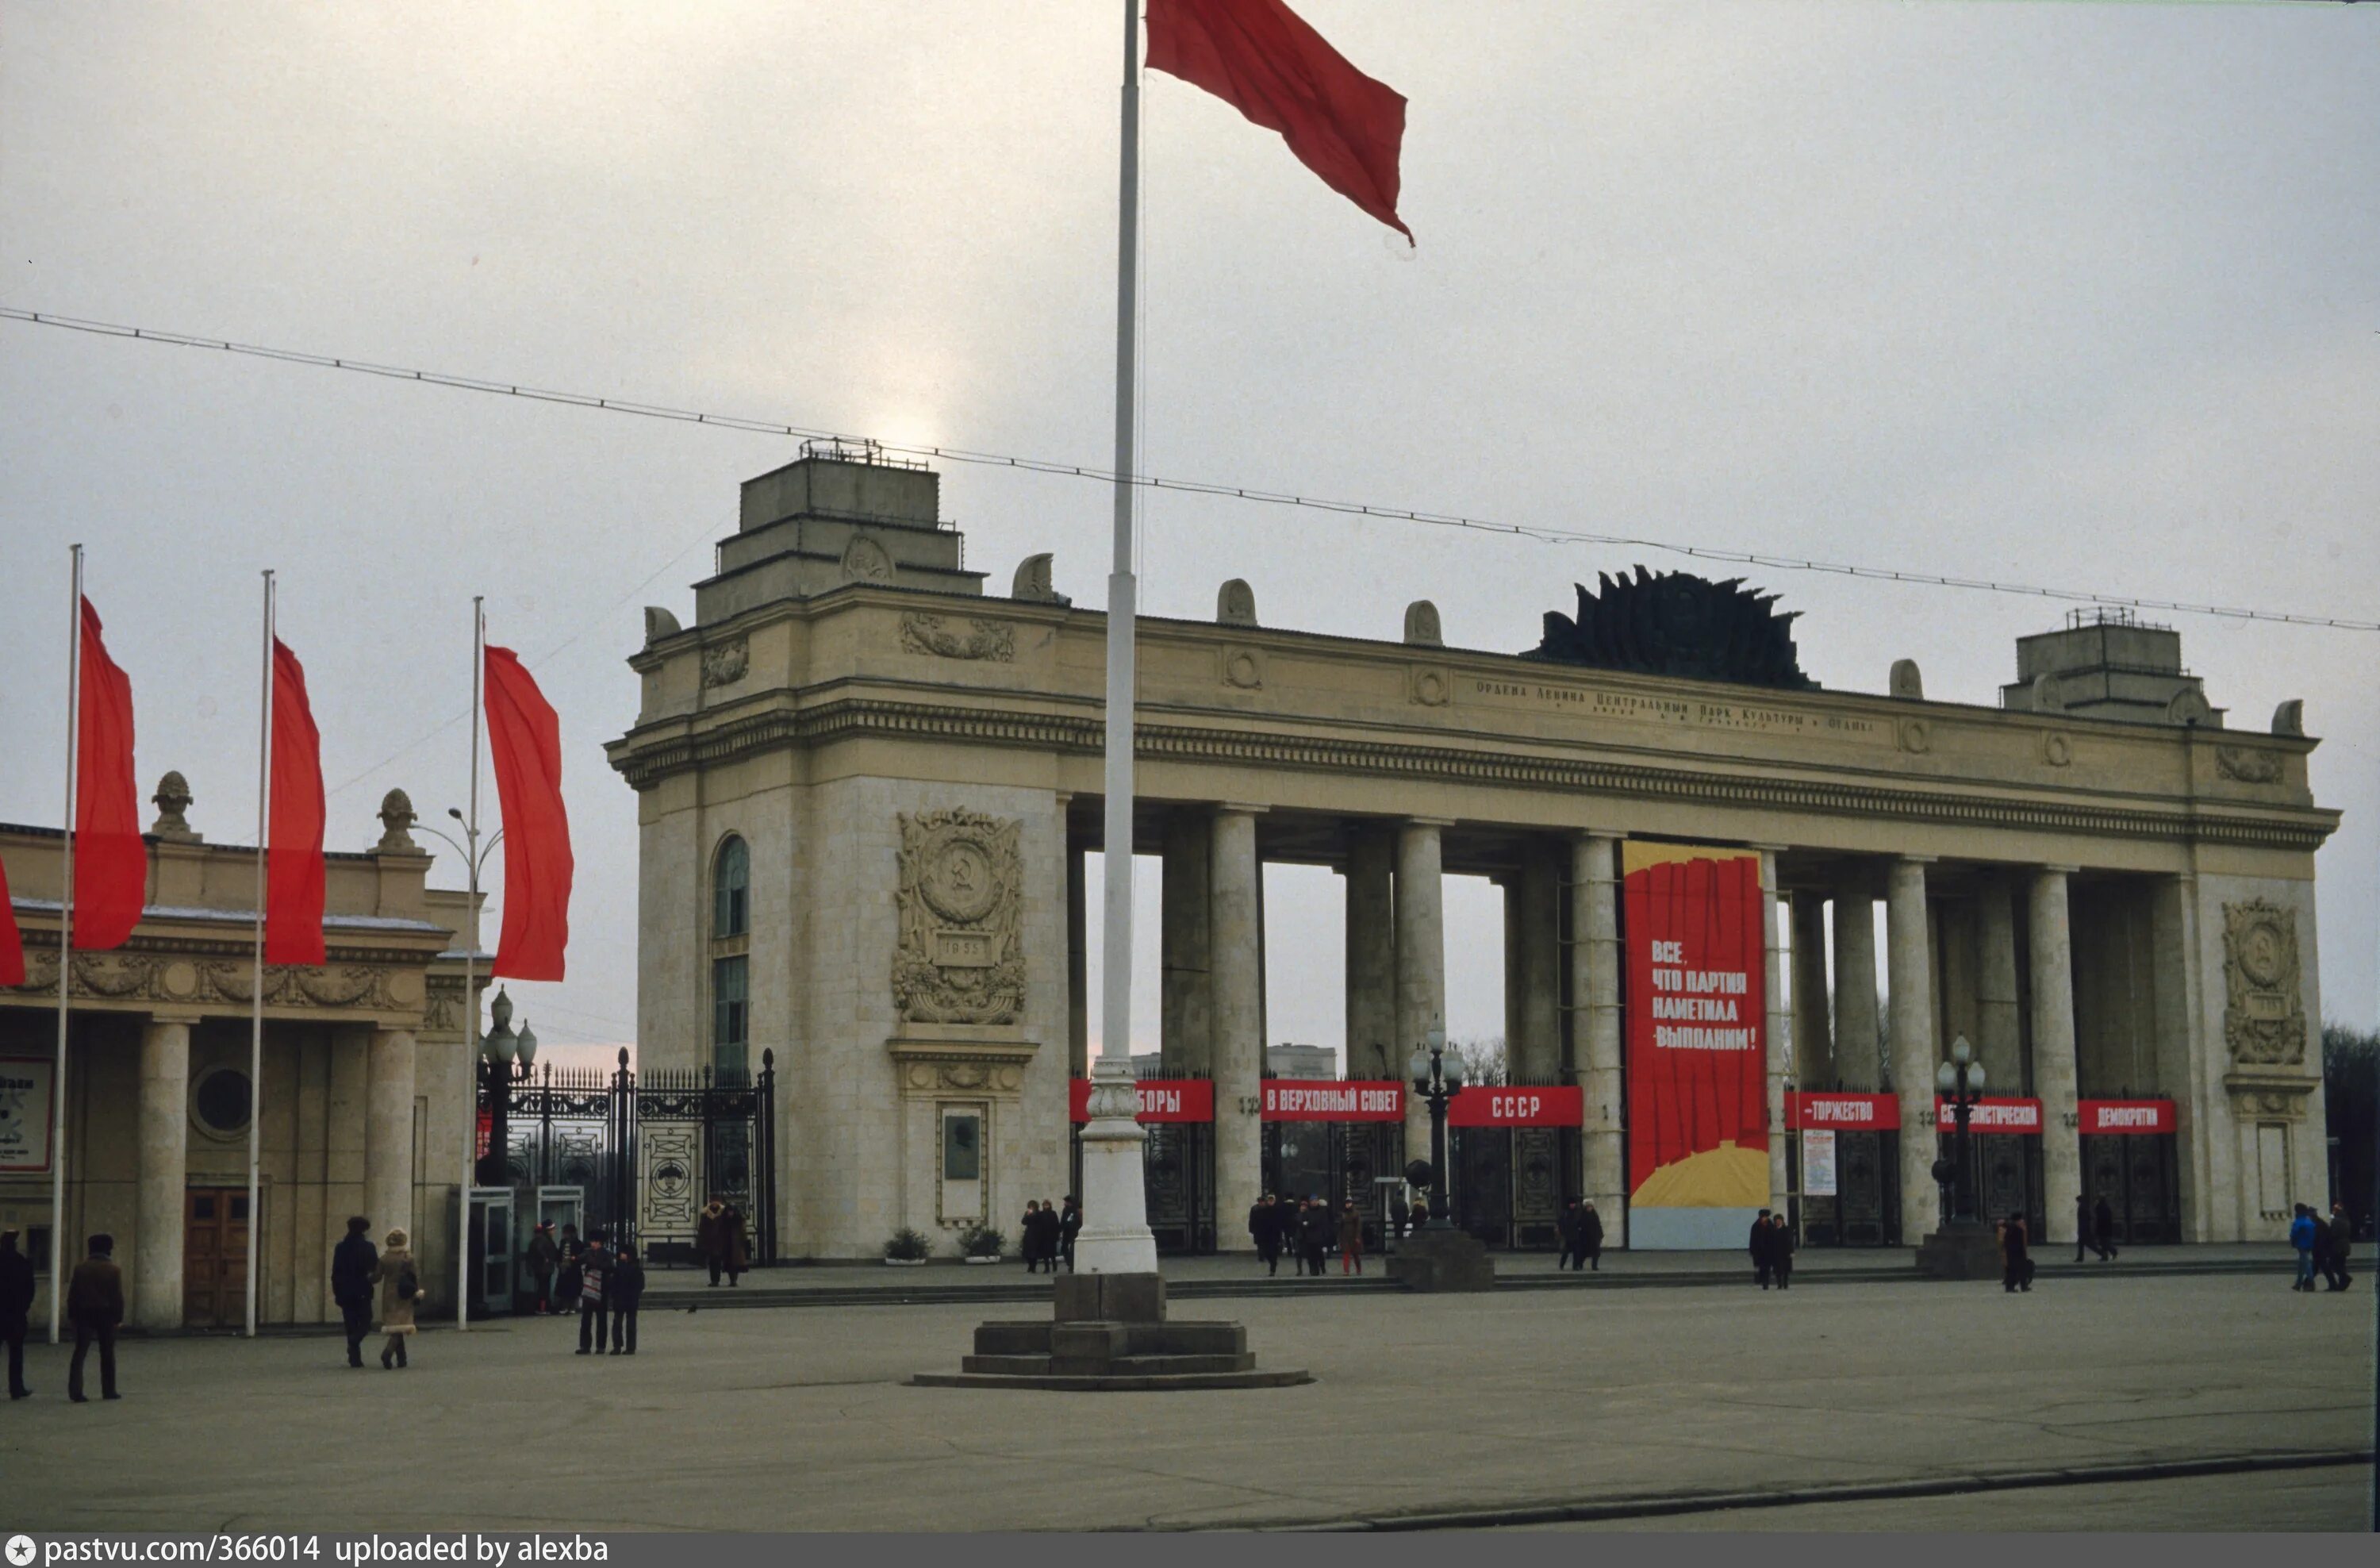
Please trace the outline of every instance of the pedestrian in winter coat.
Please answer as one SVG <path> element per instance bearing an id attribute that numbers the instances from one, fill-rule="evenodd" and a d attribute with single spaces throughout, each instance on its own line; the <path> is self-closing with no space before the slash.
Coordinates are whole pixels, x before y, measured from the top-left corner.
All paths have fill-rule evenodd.
<path id="1" fill-rule="evenodd" d="M 1750 1228 L 1747 1249 L 1754 1268 L 1756 1283 L 1764 1290 L 1768 1289 L 1771 1282 L 1772 1265 L 1768 1242 L 1770 1209 L 1763 1208 Z"/>
<path id="2" fill-rule="evenodd" d="M 2345 1290 L 2352 1282 L 2346 1267 L 2351 1248 L 2353 1230 L 2350 1216 L 2341 1204 L 2334 1203 L 2327 1226 L 2329 1245 L 2322 1263 L 2322 1270 L 2326 1282 L 2326 1289 L 2333 1291 Z"/>
<path id="3" fill-rule="evenodd" d="M 710 1286 L 716 1287 L 723 1272 L 731 1288 L 736 1287 L 739 1274 L 749 1267 L 748 1240 L 742 1213 L 731 1203 L 716 1194 L 709 1200 L 698 1222 L 697 1247 L 708 1262 Z"/>
<path id="4" fill-rule="evenodd" d="M 1039 1271 L 1041 1237 L 1038 1201 L 1028 1199 L 1018 1223 L 1018 1253 L 1025 1262 L 1029 1274 Z"/>
<path id="5" fill-rule="evenodd" d="M 1337 1223 L 1337 1239 L 1343 1274 L 1362 1274 L 1362 1217 L 1352 1200 L 1344 1205 Z"/>
<path id="6" fill-rule="evenodd" d="M 370 1278 L 380 1286 L 381 1330 L 386 1337 L 380 1359 L 384 1369 L 407 1366 L 407 1343 L 416 1331 L 415 1313 L 421 1287 L 406 1230 L 394 1228 L 385 1233 L 384 1245 Z"/>
<path id="7" fill-rule="evenodd" d="M 1411 1208 L 1403 1186 L 1400 1185 L 1391 1188 L 1389 1199 L 1389 1214 L 1391 1238 L 1401 1239 L 1410 1234 Z"/>
<path id="8" fill-rule="evenodd" d="M 2093 1233 L 2095 1249 L 2101 1260 L 2109 1260 L 2118 1256 L 2118 1250 L 2113 1244 L 2115 1222 L 2112 1208 L 2105 1197 L 2096 1201 L 2093 1212 Z"/>
<path id="9" fill-rule="evenodd" d="M 1779 1213 L 1772 1216 L 1768 1244 L 1770 1270 L 1779 1290 L 1788 1289 L 1798 1240 L 1785 1215 Z"/>
<path id="10" fill-rule="evenodd" d="M 605 1354 L 608 1344 L 609 1290 L 613 1259 L 602 1231 L 593 1232 L 581 1260 L 581 1279 L 579 1297 L 580 1331 L 577 1355 Z"/>
<path id="11" fill-rule="evenodd" d="M 30 1396 L 23 1376 L 23 1355 L 35 1293 L 34 1275 L 30 1259 L 18 1252 L 16 1230 L 0 1230 L 0 1341 L 6 1341 L 8 1392 L 11 1401 Z"/>
<path id="12" fill-rule="evenodd" d="M 2315 1236 L 2315 1222 L 2310 1208 L 2303 1204 L 2296 1204 L 2289 1232 L 2289 1242 L 2296 1253 L 2297 1268 L 2292 1291 L 2313 1291 L 2315 1268 L 2313 1247 Z"/>
<path id="13" fill-rule="evenodd" d="M 1324 1272 L 1326 1253 L 1332 1238 L 1333 1223 L 1326 1205 L 1318 1197 L 1307 1201 L 1300 1216 L 1299 1237 L 1304 1263 L 1307 1273 L 1318 1277 Z"/>
<path id="14" fill-rule="evenodd" d="M 580 1264 L 587 1246 L 574 1223 L 565 1222 L 561 1225 L 557 1246 L 559 1268 L 554 1295 L 555 1311 L 566 1313 L 575 1310 L 580 1286 Z"/>
<path id="15" fill-rule="evenodd" d="M 1075 1271 L 1075 1263 L 1076 1238 L 1084 1223 L 1084 1215 L 1075 1195 L 1066 1195 L 1058 1225 L 1060 1248 L 1067 1271 L 1071 1274 Z"/>
<path id="16" fill-rule="evenodd" d="M 1280 1210 L 1273 1194 L 1267 1193 L 1248 1210 L 1247 1230 L 1260 1262 L 1267 1266 L 1268 1276 L 1276 1275 L 1281 1251 Z"/>
<path id="17" fill-rule="evenodd" d="M 1583 1203 L 1579 1222 L 1579 1249 L 1592 1271 L 1599 1271 L 1599 1258 L 1604 1240 L 1603 1224 L 1592 1201 Z"/>
<path id="18" fill-rule="evenodd" d="M 2022 1214 L 2011 1213 L 2002 1228 L 2003 1276 L 2004 1290 L 2013 1293 L 2020 1290 L 2029 1292 L 2033 1272 L 2024 1220 Z"/>
<path id="19" fill-rule="evenodd" d="M 638 1318 L 646 1275 L 635 1246 L 623 1241 L 614 1258 L 609 1282 L 613 1329 L 613 1349 L 615 1355 L 636 1354 Z"/>
<path id="20" fill-rule="evenodd" d="M 524 1255 L 536 1302 L 535 1311 L 540 1316 L 552 1312 L 554 1276 L 561 1256 L 551 1222 L 541 1222 L 536 1226 Z"/>
<path id="21" fill-rule="evenodd" d="M 1566 1205 L 1557 1222 L 1557 1233 L 1561 1244 L 1560 1255 L 1558 1260 L 1558 1270 L 1571 1269 L 1575 1266 L 1573 1260 L 1579 1255 L 1579 1206 L 1575 1199 Z"/>
<path id="22" fill-rule="evenodd" d="M 346 1222 L 346 1234 L 334 1250 L 331 1268 L 331 1284 L 334 1302 L 342 1311 L 349 1368 L 361 1368 L 364 1365 L 361 1351 L 362 1342 L 370 1331 L 374 1294 L 372 1287 L 373 1272 L 379 1262 L 378 1252 L 366 1238 L 370 1223 L 364 1216 L 353 1216 Z"/>
<path id="23" fill-rule="evenodd" d="M 83 1391 L 83 1370 L 87 1350 L 94 1342 L 99 1345 L 103 1399 L 116 1400 L 115 1332 L 125 1315 L 120 1269 L 112 1259 L 113 1237 L 103 1234 L 90 1237 L 88 1258 L 74 1269 L 67 1286 L 66 1308 L 77 1336 L 68 1375 L 68 1398 L 74 1403 L 87 1403 Z"/>
<path id="24" fill-rule="evenodd" d="M 2078 1193 L 2075 1203 L 2075 1225 L 2076 1231 L 2074 1262 L 2082 1264 L 2090 1246 L 2095 1223 L 2087 1195 Z"/>
<path id="25" fill-rule="evenodd" d="M 1040 1249 L 1045 1272 L 1054 1274 L 1057 1270 L 1063 1245 L 1062 1222 L 1058 1206 L 1045 1198 L 1041 1203 L 1039 1218 L 1041 1241 Z"/>

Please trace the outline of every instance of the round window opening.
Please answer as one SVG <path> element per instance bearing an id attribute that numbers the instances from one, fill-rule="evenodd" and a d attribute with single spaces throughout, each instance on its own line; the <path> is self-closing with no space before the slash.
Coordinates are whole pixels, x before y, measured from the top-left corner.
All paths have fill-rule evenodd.
<path id="1" fill-rule="evenodd" d="M 217 1136 L 228 1136 L 246 1132 L 250 1117 L 251 1086 L 244 1070 L 223 1065 L 205 1072 L 193 1085 L 191 1098 L 195 1117 L 203 1130 Z"/>

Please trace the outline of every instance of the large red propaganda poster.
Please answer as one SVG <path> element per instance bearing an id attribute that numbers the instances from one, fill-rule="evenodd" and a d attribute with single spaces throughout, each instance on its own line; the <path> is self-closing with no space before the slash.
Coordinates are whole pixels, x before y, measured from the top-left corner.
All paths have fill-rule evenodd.
<path id="1" fill-rule="evenodd" d="M 1736 1246 L 1757 1210 L 1770 1203 L 1766 1068 L 1765 918 L 1757 852 L 1630 841 L 1622 845 L 1631 1246 L 1658 1247 Z"/>

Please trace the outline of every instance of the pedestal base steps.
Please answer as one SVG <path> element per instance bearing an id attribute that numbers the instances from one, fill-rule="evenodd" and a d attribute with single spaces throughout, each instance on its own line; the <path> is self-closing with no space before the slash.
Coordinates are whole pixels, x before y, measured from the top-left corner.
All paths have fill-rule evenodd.
<path id="1" fill-rule="evenodd" d="M 1401 1240 L 1388 1260 L 1389 1277 L 1417 1292 L 1478 1292 L 1494 1290 L 1496 1282 L 1494 1263 L 1484 1244 L 1464 1232 L 1450 1228 L 1441 1230 L 1425 1229 Z"/>
<path id="2" fill-rule="evenodd" d="M 1313 1381 L 1306 1369 L 1260 1370 L 1237 1322 L 1167 1322 L 1162 1279 L 1154 1274 L 1062 1276 L 1057 1281 L 1052 1321 L 986 1321 L 974 1333 L 974 1354 L 965 1356 L 958 1373 L 917 1373 L 910 1383 L 919 1387 L 1030 1389 L 1087 1392 L 1143 1392 L 1285 1387 Z"/>
<path id="3" fill-rule="evenodd" d="M 2005 1269 L 1995 1233 L 1986 1225 L 1953 1222 L 1925 1237 L 1913 1258 L 1918 1270 L 1930 1278 L 1957 1280 L 2000 1279 Z"/>

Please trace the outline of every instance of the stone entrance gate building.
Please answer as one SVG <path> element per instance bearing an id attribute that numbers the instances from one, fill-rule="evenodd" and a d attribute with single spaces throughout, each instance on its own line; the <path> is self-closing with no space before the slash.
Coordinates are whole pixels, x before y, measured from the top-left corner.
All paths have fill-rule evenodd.
<path id="1" fill-rule="evenodd" d="M 1909 1246 L 1936 1224 L 1934 1068 L 1954 1036 L 1971 1039 L 1996 1083 L 2039 1101 L 2034 1208 L 2068 1241 L 2085 1175 L 2078 1106 L 2110 1098 L 2169 1101 L 2176 1231 L 2185 1240 L 2258 1238 L 2325 1183 L 2313 856 L 2338 819 L 2312 801 L 2297 704 L 2255 732 L 2227 726 L 2164 628 L 2099 618 L 2025 640 L 1998 708 L 1929 700 L 1907 662 L 1880 694 L 1815 689 L 1784 660 L 1755 683 L 1572 662 L 1611 656 L 1609 636 L 1565 621 L 1540 658 L 1447 647 L 1427 602 L 1373 639 L 1262 625 L 1247 584 L 1230 582 L 1211 622 L 1141 621 L 1135 852 L 1163 857 L 1161 1047 L 1168 1074 L 1213 1078 L 1216 1229 L 1228 1248 L 1261 1184 L 1262 863 L 1329 865 L 1345 879 L 1346 1076 L 1390 1079 L 1442 1012 L 1448 965 L 1505 965 L 1510 1064 L 1517 1080 L 1583 1088 L 1563 1188 L 1594 1199 L 1619 1240 L 1627 1209 L 1617 845 L 1631 837 L 1758 848 L 1767 914 L 1772 1190 L 1789 1189 L 1788 1090 L 1900 1091 L 1898 1151 L 1885 1174 Z M 1047 556 L 1026 562 L 1008 598 L 990 597 L 938 510 L 933 472 L 832 454 L 752 480 L 689 625 L 649 610 L 638 714 L 609 756 L 640 799 L 639 1051 L 647 1065 L 743 1068 L 776 1051 L 783 1255 L 869 1257 L 903 1224 L 943 1240 L 980 1215 L 1009 1229 L 1025 1200 L 1067 1190 L 1068 1080 L 1086 1068 L 1084 854 L 1099 849 L 1104 617 L 1054 593 Z M 1490 875 L 1506 890 L 1505 953 L 1449 950 L 1439 892 L 1446 874 Z M 1621 663 L 1663 655 L 1660 607 Z"/>

